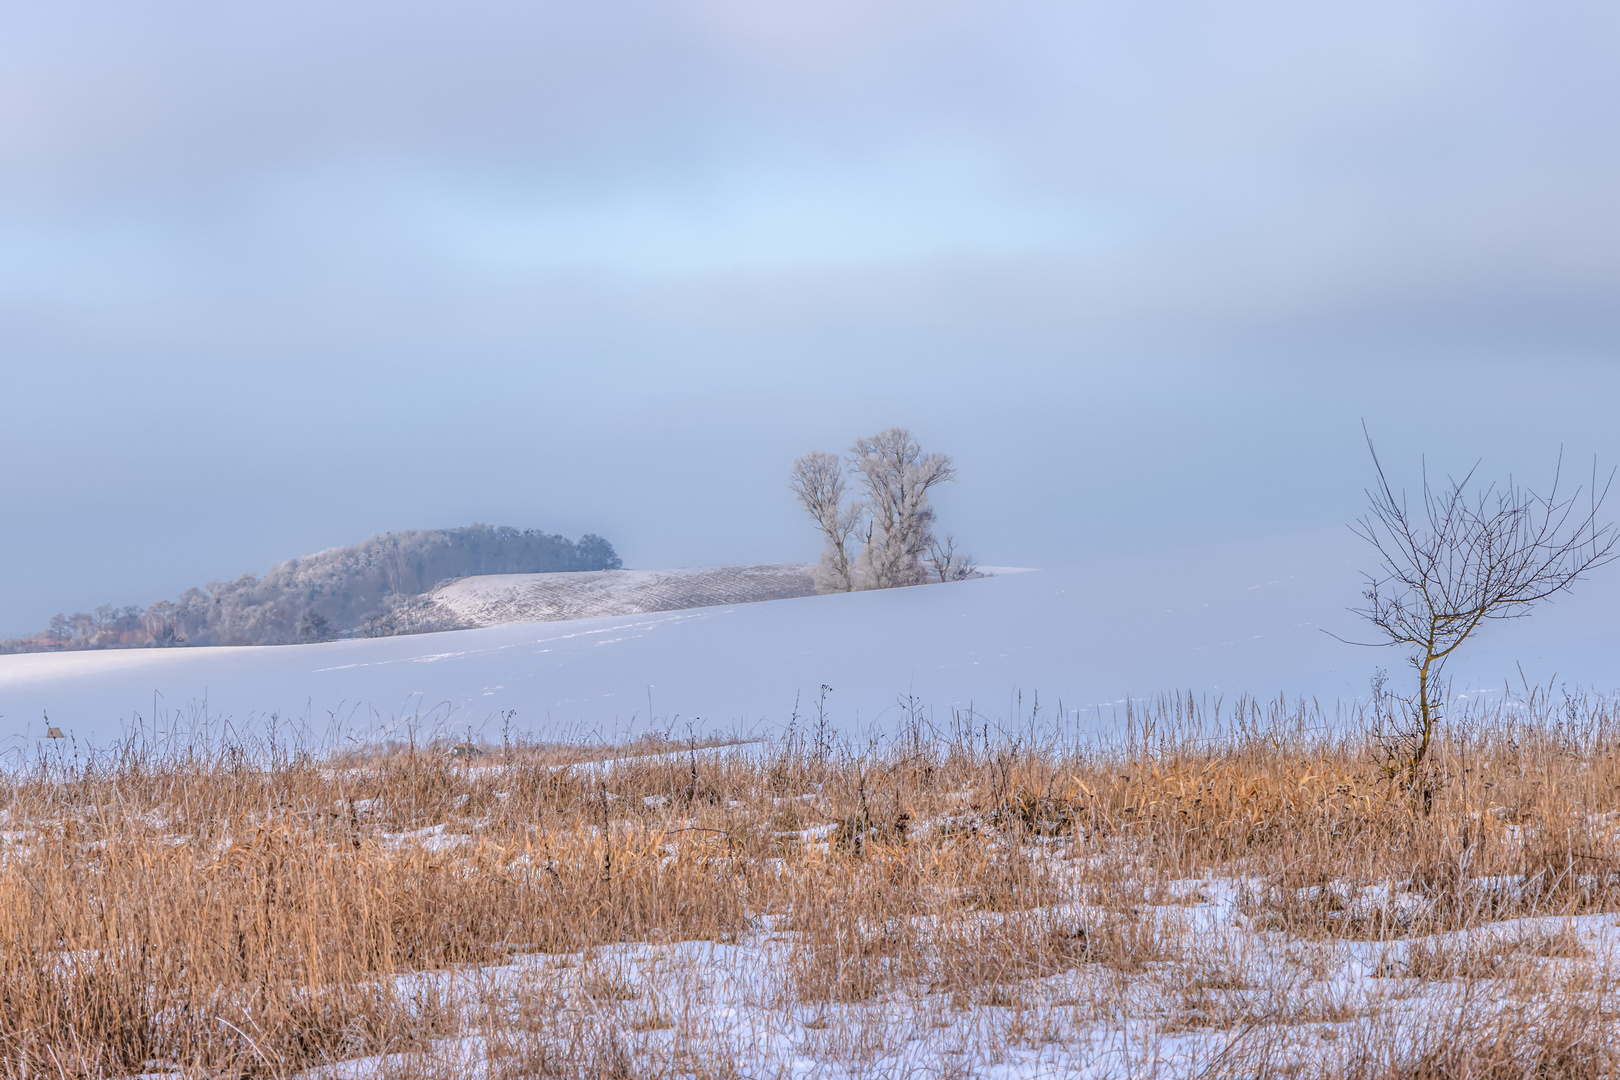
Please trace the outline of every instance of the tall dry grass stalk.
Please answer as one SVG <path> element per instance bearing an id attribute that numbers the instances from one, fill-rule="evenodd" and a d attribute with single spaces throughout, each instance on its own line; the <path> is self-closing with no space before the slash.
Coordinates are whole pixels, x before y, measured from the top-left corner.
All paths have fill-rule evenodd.
<path id="1" fill-rule="evenodd" d="M 159 1072 L 277 1078 L 365 1056 L 387 1075 L 455 1075 L 471 1052 L 492 1075 L 727 1075 L 743 1071 L 738 1048 L 692 1010 L 706 994 L 686 942 L 766 956 L 762 973 L 727 991 L 800 1049 L 872 1070 L 905 1054 L 872 1010 L 905 1008 L 905 1025 L 959 1033 L 961 1055 L 1061 1047 L 1078 1054 L 1111 1031 L 1129 1040 L 1224 1032 L 1220 1047 L 1187 1067 L 1213 1075 L 1498 1076 L 1531 1061 L 1543 1076 L 1610 1075 L 1613 1013 L 1606 958 L 1548 929 L 1507 944 L 1466 937 L 1510 921 L 1620 911 L 1620 723 L 1606 700 L 1531 700 L 1455 714 L 1418 784 L 1391 778 L 1378 737 L 1356 718 L 1334 723 L 1311 709 L 1244 703 L 1235 711 L 1174 699 L 1129 712 L 1117 740 L 1067 740 L 1037 731 L 908 735 L 858 752 L 800 740 L 719 750 L 644 744 L 615 754 L 522 746 L 464 758 L 437 747 L 392 747 L 328 757 L 233 747 L 40 759 L 0 777 L 0 1073 L 9 1077 L 97 1077 Z M 1342 949 L 1371 949 L 1403 988 L 1496 985 L 1496 1004 L 1467 1020 L 1496 1040 L 1473 1057 L 1456 1057 L 1456 1021 L 1344 996 L 1328 973 Z M 1211 931 L 1220 892 L 1247 936 Z M 1321 1032 L 1333 1055 L 1301 1051 L 1301 1024 Z"/>

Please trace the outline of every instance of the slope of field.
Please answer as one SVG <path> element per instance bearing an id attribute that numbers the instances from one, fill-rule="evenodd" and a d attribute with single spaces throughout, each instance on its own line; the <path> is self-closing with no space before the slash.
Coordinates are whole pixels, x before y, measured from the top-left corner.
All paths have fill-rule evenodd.
<path id="1" fill-rule="evenodd" d="M 798 564 L 766 564 L 762 565 L 685 568 L 666 570 L 624 570 L 475 576 L 460 579 L 427 594 L 434 614 L 462 626 L 488 626 L 521 622 L 552 621 L 648 613 L 810 596 L 816 593 L 809 566 Z"/>
<path id="2" fill-rule="evenodd" d="M 1123 698 L 1177 690 L 1212 696 L 1301 694 L 1330 701 L 1364 695 L 1374 669 L 1386 666 L 1397 685 L 1408 676 L 1397 654 L 1343 644 L 1322 631 L 1353 637 L 1363 632 L 1345 609 L 1359 600 L 1360 549 L 1337 531 L 942 585 L 377 639 L 282 647 L 154 649 L 0 657 L 0 741 L 0 749 L 33 745 L 48 721 L 92 742 L 105 740 L 137 720 L 185 735 L 204 722 L 260 731 L 271 715 L 282 732 L 295 721 L 324 734 L 361 738 L 408 732 L 498 737 L 503 725 L 547 737 L 587 734 L 608 738 L 655 728 L 776 730 L 793 718 L 814 720 L 823 685 L 828 723 L 847 733 L 894 725 L 908 696 L 941 727 L 971 709 L 976 721 L 1013 725 L 1039 704 L 1043 720 L 1061 707 L 1081 725 L 1113 727 Z M 1527 679 L 1609 691 L 1620 685 L 1620 573 L 1599 573 L 1568 599 L 1525 620 L 1489 627 L 1453 665 L 1457 692 Z"/>

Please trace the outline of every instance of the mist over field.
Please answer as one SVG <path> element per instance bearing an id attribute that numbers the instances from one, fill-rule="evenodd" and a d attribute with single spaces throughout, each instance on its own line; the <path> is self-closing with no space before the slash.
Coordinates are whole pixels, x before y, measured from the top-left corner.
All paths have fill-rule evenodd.
<path id="1" fill-rule="evenodd" d="M 0 14 L 0 449 L 9 465 L 0 476 L 0 634 L 32 634 L 57 613 L 142 603 L 391 530 L 490 522 L 609 537 L 629 567 L 812 561 L 817 545 L 782 484 L 792 458 L 898 422 L 955 459 L 962 479 L 936 496 L 943 519 L 982 560 L 1050 567 L 1340 526 L 1360 511 L 1367 474 L 1360 420 L 1409 483 L 1424 453 L 1433 467 L 1544 478 L 1561 444 L 1572 461 L 1620 459 L 1612 403 L 1617 399 L 1616 16 L 1608 5 L 1377 4 L 1339 12 L 1278 5 L 775 5 L 623 2 L 583 9 L 555 4 L 162 5 L 61 4 Z"/>

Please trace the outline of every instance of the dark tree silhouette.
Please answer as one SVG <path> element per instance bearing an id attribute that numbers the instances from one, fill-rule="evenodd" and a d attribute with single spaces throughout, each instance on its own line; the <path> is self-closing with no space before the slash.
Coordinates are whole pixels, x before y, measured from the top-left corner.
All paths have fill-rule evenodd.
<path id="1" fill-rule="evenodd" d="M 1590 487 L 1562 494 L 1562 454 L 1550 488 L 1544 496 L 1509 481 L 1470 491 L 1478 465 L 1460 478 L 1433 485 L 1424 466 L 1421 497 L 1415 505 L 1392 487 L 1369 436 L 1367 442 L 1378 480 L 1367 492 L 1369 510 L 1351 529 L 1375 548 L 1381 566 L 1365 577 L 1364 606 L 1350 609 L 1373 625 L 1385 640 L 1366 644 L 1404 648 L 1417 677 L 1415 698 L 1401 699 L 1405 715 L 1396 755 L 1399 768 L 1414 780 L 1425 759 L 1442 711 L 1437 689 L 1442 669 L 1459 647 L 1488 622 L 1524 617 L 1539 603 L 1567 590 L 1586 573 L 1617 558 L 1615 524 L 1599 519 L 1615 473 L 1599 486 L 1595 463 Z"/>

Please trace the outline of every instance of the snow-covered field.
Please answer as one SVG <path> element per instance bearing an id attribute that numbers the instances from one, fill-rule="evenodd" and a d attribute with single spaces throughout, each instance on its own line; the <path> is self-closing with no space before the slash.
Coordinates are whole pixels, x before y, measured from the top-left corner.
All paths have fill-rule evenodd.
<path id="1" fill-rule="evenodd" d="M 479 627 L 521 622 L 553 621 L 641 614 L 810 596 L 816 594 L 809 566 L 798 564 L 764 564 L 760 565 L 683 568 L 668 570 L 624 570 L 476 576 L 459 579 L 426 595 L 433 612 L 460 626 Z"/>
<path id="2" fill-rule="evenodd" d="M 365 1057 L 309 1071 L 310 1079 L 373 1080 L 394 1071 L 500 1077 L 504 1056 L 578 1055 L 607 1074 L 616 1061 L 641 1065 L 651 1075 L 704 1076 L 703 1063 L 727 1063 L 720 1076 L 835 1079 L 944 1077 L 1025 1080 L 1293 1076 L 1578 1077 L 1610 1075 L 1600 1046 L 1577 1045 L 1576 1068 L 1557 1070 L 1557 1038 L 1550 1041 L 1554 1068 L 1518 1044 L 1535 1042 L 1516 1032 L 1501 1040 L 1529 1060 L 1513 1061 L 1491 1038 L 1525 1025 L 1567 1024 L 1568 997 L 1531 1003 L 1467 978 L 1485 973 L 1581 983 L 1583 997 L 1598 966 L 1599 995 L 1609 993 L 1620 934 L 1614 915 L 1509 920 L 1483 929 L 1401 941 L 1308 941 L 1259 931 L 1237 904 L 1247 882 L 1187 881 L 1184 899 L 1140 910 L 1158 940 L 1150 970 L 1130 972 L 1095 963 L 981 992 L 969 1003 L 925 992 L 860 1003 L 807 1002 L 794 998 L 792 947 L 768 922 L 740 942 L 611 945 L 581 953 L 529 957 L 471 972 L 408 976 L 398 981 L 408 993 L 431 983 L 437 993 L 504 1015 L 544 1002 L 556 1025 L 527 1037 L 477 1032 L 437 1040 L 410 1053 Z M 1074 926 L 1106 920 L 1108 913 L 1078 905 L 1057 911 L 1017 913 L 1023 920 L 1052 917 Z"/>
<path id="3" fill-rule="evenodd" d="M 273 714 L 323 733 L 373 734 L 416 729 L 494 733 L 510 711 L 514 728 L 543 735 L 595 733 L 607 738 L 656 726 L 771 730 L 813 711 L 823 684 L 831 722 L 848 732 L 886 724 L 899 713 L 898 700 L 907 694 L 939 718 L 967 708 L 998 723 L 1029 713 L 1037 697 L 1046 717 L 1061 707 L 1084 723 L 1112 723 L 1111 702 L 1173 690 L 1212 695 L 1307 695 L 1329 700 L 1362 696 L 1375 665 L 1401 676 L 1398 656 L 1340 643 L 1322 629 L 1353 637 L 1362 631 L 1345 609 L 1357 602 L 1363 551 L 1338 531 L 901 590 L 826 596 L 302 646 L 85 652 L 0 656 L 0 739 L 42 736 L 45 718 L 86 739 L 103 740 L 135 720 L 183 729 L 202 716 L 255 727 Z M 1504 679 L 1557 680 L 1606 692 L 1620 684 L 1620 573 L 1600 573 L 1567 600 L 1518 623 L 1490 628 L 1452 668 L 1460 688 L 1500 688 Z"/>
<path id="4" fill-rule="evenodd" d="M 1587 700 L 1574 714 L 1543 698 L 1531 723 L 1502 717 L 1442 738 L 1428 801 L 1379 774 L 1375 746 L 1323 737 L 1279 711 L 1246 734 L 1201 738 L 1192 730 L 1100 751 L 1005 739 L 901 742 L 883 750 L 826 753 L 813 741 L 615 755 L 570 766 L 555 748 L 498 747 L 473 761 L 419 748 L 243 770 L 240 758 L 157 753 L 84 767 L 63 753 L 15 785 L 0 815 L 0 985 L 15 1011 L 0 1014 L 0 1063 L 16 1075 L 235 1075 L 256 1061 L 269 1075 L 324 1080 L 559 1077 L 778 1078 L 1296 1077 L 1300 1080 L 1599 1079 L 1620 1069 L 1620 874 L 1616 873 L 1620 755 L 1613 708 Z"/>
<path id="5" fill-rule="evenodd" d="M 949 585 L 301 647 L 33 655 L 0 666 L 5 711 L 40 709 L 77 734 L 113 735 L 118 717 L 206 690 L 212 735 L 343 700 L 333 727 L 351 734 L 486 735 L 491 747 L 342 745 L 323 756 L 149 740 L 125 753 L 87 756 L 80 745 L 14 738 L 0 836 L 0 1065 L 18 1076 L 260 1074 L 360 1080 L 556 1077 L 777 1078 L 1292 1077 L 1335 1080 L 1613 1076 L 1620 1067 L 1620 716 L 1610 698 L 1561 696 L 1545 659 L 1597 686 L 1615 654 L 1607 584 L 1483 644 L 1474 671 L 1525 661 L 1525 680 L 1547 680 L 1508 706 L 1454 708 L 1416 779 L 1390 765 L 1387 739 L 1331 725 L 1332 706 L 1231 708 L 1238 690 L 1360 689 L 1368 661 L 1321 631 L 1354 575 L 1299 542 L 1253 562 L 1254 550 L 1004 575 Z M 1146 692 L 1179 685 L 1209 700 L 1147 703 L 1127 733 L 1110 710 L 1064 692 L 1112 683 Z M 703 747 L 687 734 L 734 719 L 778 737 L 798 692 L 794 737 Z M 511 742 L 496 708 L 537 710 L 541 737 L 580 736 L 572 747 Z M 832 726 L 883 725 L 894 738 L 842 741 L 816 723 L 821 681 Z M 601 747 L 630 717 L 675 737 Z"/>

